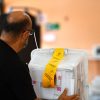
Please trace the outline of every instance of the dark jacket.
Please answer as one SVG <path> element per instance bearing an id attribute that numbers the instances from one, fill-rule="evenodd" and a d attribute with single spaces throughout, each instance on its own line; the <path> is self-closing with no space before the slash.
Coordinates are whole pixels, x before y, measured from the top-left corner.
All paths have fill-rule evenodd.
<path id="1" fill-rule="evenodd" d="M 0 100 L 34 100 L 36 97 L 35 93 L 33 89 L 31 78 L 29 72 L 28 66 L 20 60 L 20 59 L 15 51 L 4 42 L 1 39 L 0 41 Z"/>

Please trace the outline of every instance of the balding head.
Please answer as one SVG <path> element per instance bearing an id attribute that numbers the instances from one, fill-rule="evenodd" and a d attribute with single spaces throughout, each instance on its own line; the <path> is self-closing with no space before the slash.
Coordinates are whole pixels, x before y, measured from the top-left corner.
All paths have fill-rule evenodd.
<path id="1" fill-rule="evenodd" d="M 30 18 L 25 12 L 21 11 L 15 11 L 11 13 L 10 13 L 7 19 L 9 23 L 15 23 L 20 22 L 24 20 L 30 21 Z"/>
<path id="2" fill-rule="evenodd" d="M 32 23 L 30 18 L 25 12 L 21 11 L 15 11 L 10 13 L 6 16 L 8 17 L 3 21 L 3 30 L 6 31 L 7 35 L 9 33 L 15 36 L 19 35 L 21 32 L 26 30 L 27 29 L 32 29 Z"/>
<path id="3" fill-rule="evenodd" d="M 7 13 L 6 19 L 5 17 L 2 23 L 3 27 L 2 25 L 2 30 L 0 39 L 4 41 L 17 52 L 19 51 L 26 45 L 29 38 L 30 33 L 32 29 L 32 22 L 30 17 L 25 12 L 21 11 L 16 11 L 12 12 L 8 14 Z"/>

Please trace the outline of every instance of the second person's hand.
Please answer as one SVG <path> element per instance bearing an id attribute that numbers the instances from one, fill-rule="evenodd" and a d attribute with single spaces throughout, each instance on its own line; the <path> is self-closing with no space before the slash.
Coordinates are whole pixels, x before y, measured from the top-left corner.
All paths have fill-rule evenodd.
<path id="1" fill-rule="evenodd" d="M 79 95 L 74 95 L 68 96 L 67 93 L 68 90 L 66 89 L 64 89 L 63 93 L 59 96 L 58 100 L 79 100 Z"/>

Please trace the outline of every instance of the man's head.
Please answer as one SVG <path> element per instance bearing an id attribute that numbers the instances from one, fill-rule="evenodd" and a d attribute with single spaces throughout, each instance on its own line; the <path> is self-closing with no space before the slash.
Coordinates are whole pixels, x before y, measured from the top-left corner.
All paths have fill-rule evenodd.
<path id="1" fill-rule="evenodd" d="M 26 44 L 28 40 L 30 33 L 32 30 L 32 23 L 31 19 L 25 12 L 21 11 L 15 11 L 13 12 L 12 12 L 8 14 L 7 15 L 5 19 L 3 20 L 2 25 L 3 23 L 2 29 L 1 36 L 0 38 L 4 41 L 10 46 L 17 52 L 19 52 Z"/>

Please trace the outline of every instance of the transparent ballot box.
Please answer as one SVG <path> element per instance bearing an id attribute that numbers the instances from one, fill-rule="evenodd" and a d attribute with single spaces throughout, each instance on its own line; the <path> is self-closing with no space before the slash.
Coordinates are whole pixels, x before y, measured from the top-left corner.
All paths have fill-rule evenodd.
<path id="1" fill-rule="evenodd" d="M 31 52 L 31 59 L 28 65 L 29 67 L 30 73 L 32 80 L 33 87 L 36 93 L 37 97 L 41 98 L 42 99 L 49 99 L 54 100 L 58 98 L 65 88 L 69 89 L 68 90 L 68 95 L 72 95 L 78 93 L 80 96 L 80 100 L 88 100 L 88 68 L 88 62 L 87 53 L 85 51 L 74 49 L 64 49 L 64 57 L 59 64 L 57 68 L 56 74 L 55 77 L 55 87 L 53 88 L 44 88 L 41 83 L 42 83 L 42 75 L 44 71 L 45 67 L 50 59 L 51 59 L 52 55 L 54 51 L 54 48 L 50 49 L 36 49 Z"/>

